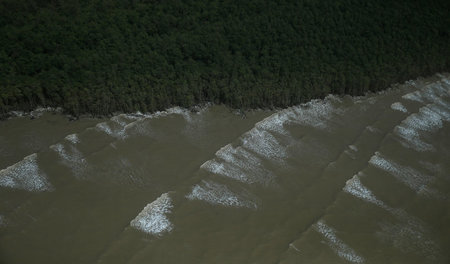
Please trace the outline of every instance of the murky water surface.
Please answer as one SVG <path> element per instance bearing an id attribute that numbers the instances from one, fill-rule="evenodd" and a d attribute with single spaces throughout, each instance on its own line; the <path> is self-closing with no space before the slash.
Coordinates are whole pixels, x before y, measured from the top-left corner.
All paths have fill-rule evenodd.
<path id="1" fill-rule="evenodd" d="M 264 111 L 248 112 L 245 118 L 219 106 L 208 107 L 196 113 L 176 108 L 150 115 L 119 115 L 107 120 L 88 119 L 72 122 L 59 115 L 47 113 L 36 119 L 22 117 L 0 122 L 0 263 L 450 263 L 450 75 L 437 75 L 431 79 L 412 81 L 380 94 L 361 97 L 329 97 L 303 105 L 274 112 Z"/>

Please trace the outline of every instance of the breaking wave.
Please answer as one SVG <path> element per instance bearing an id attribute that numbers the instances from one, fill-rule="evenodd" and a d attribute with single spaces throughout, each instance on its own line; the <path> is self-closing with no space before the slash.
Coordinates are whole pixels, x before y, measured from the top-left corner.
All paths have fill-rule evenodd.
<path id="1" fill-rule="evenodd" d="M 424 222 L 408 214 L 402 209 L 393 208 L 387 205 L 376 197 L 370 190 L 361 183 L 360 177 L 365 176 L 360 172 L 347 182 L 345 187 L 343 188 L 344 192 L 348 193 L 358 198 L 367 202 L 372 203 L 384 209 L 394 215 L 397 222 L 393 223 L 385 220 L 379 224 L 381 230 L 376 232 L 377 237 L 386 243 L 390 243 L 395 247 L 406 253 L 417 253 L 431 260 L 436 260 L 439 255 L 440 250 L 438 245 L 430 236 L 430 232 Z M 385 167 L 389 167 L 392 165 L 387 165 L 384 160 L 378 163 L 383 165 Z"/>
<path id="2" fill-rule="evenodd" d="M 67 136 L 66 135 L 65 139 L 73 144 L 76 144 L 80 143 L 80 140 L 77 134 L 71 134 Z"/>
<path id="3" fill-rule="evenodd" d="M 434 151 L 435 147 L 428 143 L 424 142 L 421 136 L 422 132 L 433 132 L 443 127 L 443 121 L 448 121 L 450 116 L 449 116 L 447 111 L 440 106 L 436 105 L 428 105 L 421 108 L 417 114 L 413 114 L 409 116 L 399 125 L 395 128 L 394 133 L 402 139 L 400 142 L 403 146 L 408 148 L 412 148 L 418 151 Z"/>
<path id="4" fill-rule="evenodd" d="M 442 79 L 441 82 L 432 83 L 425 86 L 419 90 L 403 95 L 402 98 L 405 99 L 417 102 L 424 104 L 431 103 L 439 103 L 443 101 L 442 96 L 449 96 L 448 91 L 449 85 L 445 81 L 445 79 Z"/>
<path id="5" fill-rule="evenodd" d="M 251 184 L 254 183 L 259 183 L 267 186 L 274 178 L 273 174 L 263 169 L 262 164 L 262 160 L 240 146 L 235 148 L 230 144 L 217 151 L 215 156 L 220 160 L 210 160 L 201 165 L 201 168 L 216 174 L 234 179 L 242 182 Z"/>
<path id="6" fill-rule="evenodd" d="M 130 222 L 130 226 L 146 233 L 154 235 L 159 235 L 165 232 L 169 232 L 173 229 L 173 225 L 167 217 L 166 215 L 171 212 L 172 207 L 173 209 L 172 200 L 168 193 L 164 193 L 158 198 L 154 201 L 150 203 Z"/>
<path id="7" fill-rule="evenodd" d="M 181 115 L 186 121 L 190 122 L 192 119 L 190 111 L 186 109 L 179 107 L 174 107 L 168 109 L 164 111 L 158 111 L 154 113 L 148 114 L 144 114 L 140 112 L 137 112 L 133 114 L 121 114 L 114 116 L 109 120 L 112 122 L 104 122 L 97 124 L 96 129 L 103 132 L 112 137 L 119 139 L 125 139 L 129 137 L 132 132 L 142 135 L 147 134 L 148 131 L 141 126 L 143 121 L 158 118 L 165 117 L 171 115 Z"/>
<path id="8" fill-rule="evenodd" d="M 21 189 L 29 191 L 49 191 L 53 189 L 52 185 L 50 183 L 47 178 L 46 174 L 41 170 L 39 168 L 37 161 L 37 154 L 35 153 L 26 157 L 21 161 L 0 171 L 0 186 L 11 188 Z"/>
<path id="9" fill-rule="evenodd" d="M 50 146 L 50 150 L 51 149 L 57 153 L 60 157 L 63 164 L 68 167 L 71 168 L 76 177 L 80 177 L 83 173 L 87 166 L 87 162 L 82 153 L 73 145 L 66 146 L 61 143 L 60 143 Z"/>
<path id="10" fill-rule="evenodd" d="M 241 140 L 244 146 L 249 149 L 256 153 L 262 157 L 268 159 L 280 160 L 284 159 L 287 155 L 285 146 L 282 145 L 272 134 L 267 131 L 258 129 L 259 128 L 254 128 L 244 135 Z"/>
<path id="11" fill-rule="evenodd" d="M 434 177 L 420 172 L 410 167 L 401 165 L 391 160 L 386 158 L 377 151 L 374 156 L 372 156 L 369 162 L 372 166 L 376 167 L 389 173 L 401 182 L 403 183 L 411 189 L 415 191 L 419 194 L 428 195 L 434 195 L 435 191 L 431 190 L 428 186 L 433 180 L 434 182 Z"/>
<path id="12" fill-rule="evenodd" d="M 250 197 L 250 195 L 245 193 L 237 194 L 232 191 L 225 185 L 210 181 L 203 180 L 202 182 L 192 187 L 191 192 L 185 197 L 191 200 L 200 200 L 205 201 L 211 204 L 217 205 L 221 205 L 231 207 L 245 207 L 253 209 L 256 209 L 257 207 L 256 203 Z"/>
<path id="13" fill-rule="evenodd" d="M 234 179 L 242 182 L 251 184 L 256 183 L 267 185 L 274 181 L 274 176 L 272 172 L 263 165 L 263 161 L 269 161 L 272 163 L 284 164 L 288 155 L 287 151 L 292 137 L 285 127 L 288 124 L 293 124 L 323 129 L 328 128 L 327 121 L 334 115 L 342 112 L 333 104 L 340 101 L 339 97 L 329 96 L 323 100 L 314 100 L 308 103 L 286 109 L 273 114 L 259 122 L 249 131 L 243 134 L 240 138 L 240 146 L 233 147 L 230 143 L 216 152 L 216 158 L 208 161 L 202 164 L 201 168 L 213 173 L 219 175 Z"/>
<path id="14" fill-rule="evenodd" d="M 359 174 L 354 175 L 351 179 L 347 181 L 345 187 L 343 188 L 344 192 L 348 193 L 352 195 L 365 201 L 369 202 L 386 209 L 389 208 L 382 201 L 378 200 L 371 190 L 370 190 L 361 183 L 360 178 L 363 174 L 362 172 L 357 173 Z"/>
<path id="15" fill-rule="evenodd" d="M 430 233 L 423 222 L 408 215 L 404 211 L 400 211 L 396 216 L 401 221 L 395 223 L 384 221 L 380 224 L 381 230 L 376 233 L 379 239 L 385 243 L 391 244 L 395 247 L 406 253 L 412 253 L 420 255 L 432 261 L 436 261 L 440 256 L 440 249 L 437 243 L 430 238 Z"/>
<path id="16" fill-rule="evenodd" d="M 316 231 L 323 235 L 323 236 L 327 241 L 328 244 L 338 256 L 350 262 L 359 264 L 365 262 L 365 259 L 356 253 L 356 251 L 343 242 L 343 241 L 336 236 L 336 231 L 332 228 L 325 224 L 324 221 L 321 220 L 316 223 L 314 227 Z"/>
<path id="17" fill-rule="evenodd" d="M 400 102 L 396 102 L 392 104 L 391 105 L 391 109 L 399 111 L 405 113 L 409 112 L 408 111 L 405 106 L 401 103 Z"/>

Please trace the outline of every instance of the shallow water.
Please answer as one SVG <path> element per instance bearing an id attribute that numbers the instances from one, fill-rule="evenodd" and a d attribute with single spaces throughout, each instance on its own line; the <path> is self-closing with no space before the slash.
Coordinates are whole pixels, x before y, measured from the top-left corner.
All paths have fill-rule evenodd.
<path id="1" fill-rule="evenodd" d="M 379 94 L 360 97 L 330 97 L 278 111 L 251 111 L 244 118 L 221 106 L 210 106 L 196 113 L 177 108 L 149 115 L 119 115 L 107 120 L 87 119 L 71 122 L 61 116 L 48 113 L 34 120 L 25 117 L 15 118 L 0 123 L 0 263 L 448 263 L 450 259 L 450 82 L 450 75 L 437 75 L 429 79 L 413 81 Z"/>

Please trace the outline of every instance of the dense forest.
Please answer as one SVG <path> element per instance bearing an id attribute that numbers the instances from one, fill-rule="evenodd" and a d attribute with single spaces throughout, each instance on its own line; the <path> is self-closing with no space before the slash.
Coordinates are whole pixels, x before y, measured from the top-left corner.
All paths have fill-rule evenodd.
<path id="1" fill-rule="evenodd" d="M 176 105 L 187 107 L 204 102 L 222 103 L 234 108 L 279 107 L 295 104 L 331 93 L 357 95 L 386 88 L 393 83 L 450 69 L 450 0 L 363 0 L 281 0 L 277 1 L 249 0 L 242 1 L 190 0 L 1 0 L 0 8 L 0 115 L 16 109 L 29 110 L 39 106 L 61 106 L 66 112 L 76 116 L 85 113 L 103 115 L 118 111 L 154 111 Z"/>

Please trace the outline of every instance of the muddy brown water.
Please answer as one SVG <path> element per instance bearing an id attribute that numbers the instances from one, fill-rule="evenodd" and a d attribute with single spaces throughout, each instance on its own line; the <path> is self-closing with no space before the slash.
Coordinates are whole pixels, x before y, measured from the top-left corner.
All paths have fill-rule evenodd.
<path id="1" fill-rule="evenodd" d="M 381 93 L 360 97 L 336 96 L 277 111 L 251 111 L 244 118 L 222 106 L 209 106 L 196 113 L 177 108 L 153 114 L 118 115 L 106 120 L 86 119 L 70 122 L 59 114 L 44 113 L 40 118 L 19 117 L 0 122 L 0 263 L 319 263 L 450 263 L 450 74 L 438 74 L 431 78 L 411 81 Z"/>

